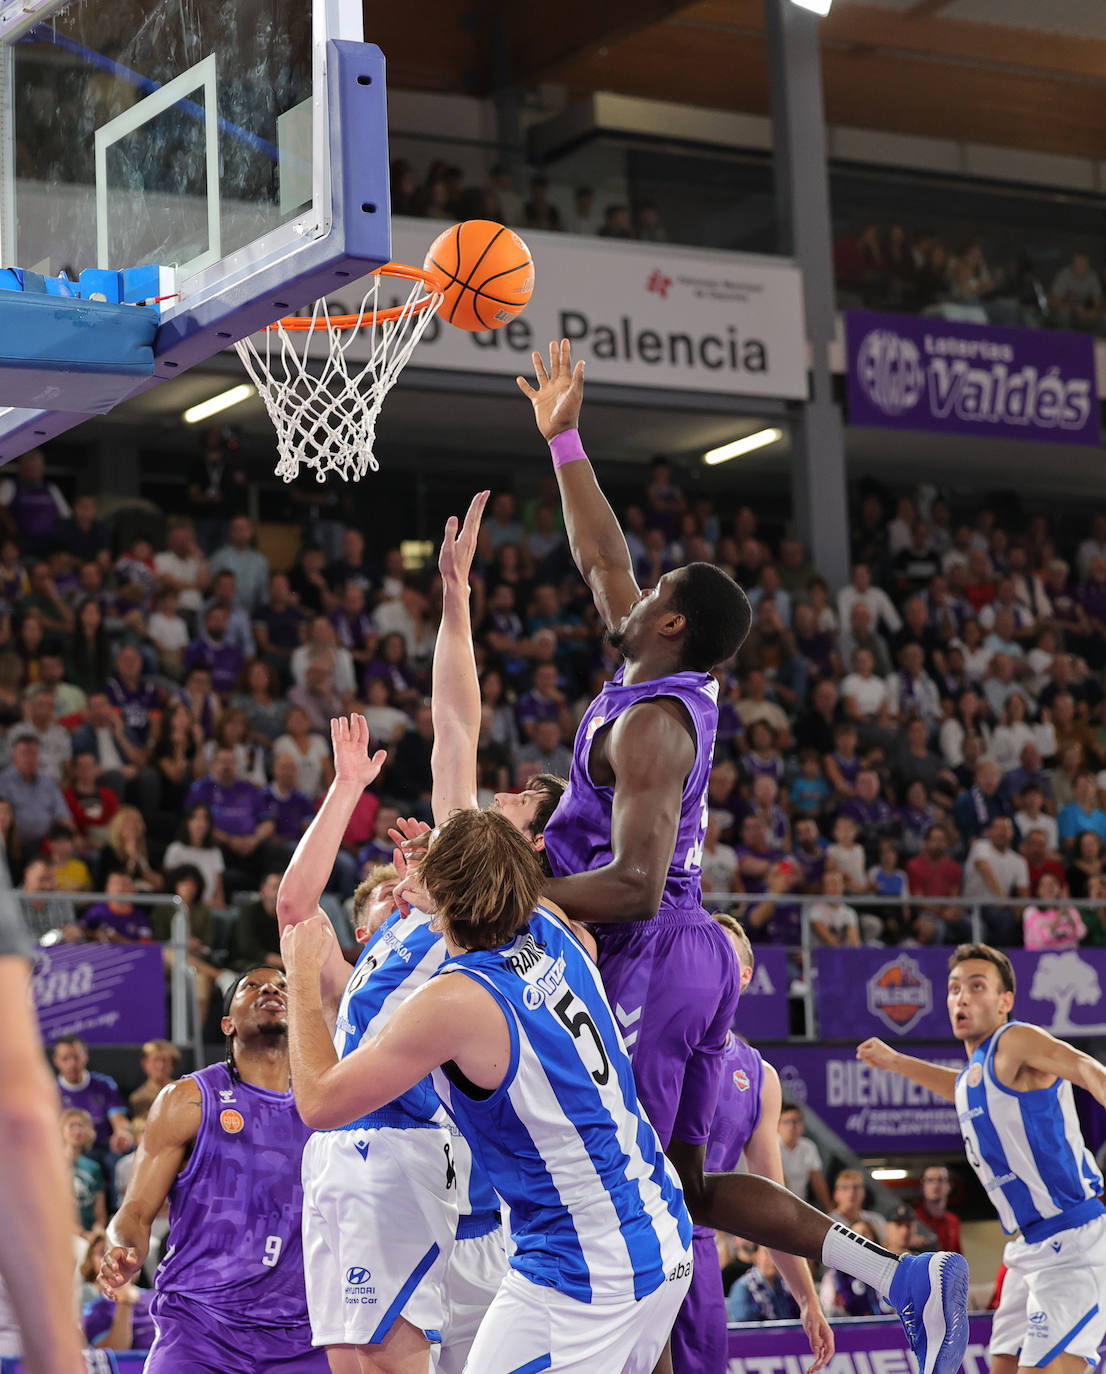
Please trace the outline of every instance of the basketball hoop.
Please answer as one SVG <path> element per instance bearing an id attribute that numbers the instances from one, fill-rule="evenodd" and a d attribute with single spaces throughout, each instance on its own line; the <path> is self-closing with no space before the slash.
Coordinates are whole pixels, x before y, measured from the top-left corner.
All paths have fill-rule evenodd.
<path id="1" fill-rule="evenodd" d="M 320 483 L 333 471 L 346 480 L 359 480 L 369 470 L 379 470 L 373 451 L 376 422 L 384 400 L 442 302 L 443 285 L 433 273 L 404 264 L 388 263 L 370 274 L 370 285 L 356 314 L 331 315 L 325 299 L 317 301 L 309 315 L 282 318 L 267 328 L 261 350 L 248 337 L 235 344 L 239 357 L 256 386 L 276 430 L 279 457 L 275 473 L 288 483 L 295 479 L 302 465 L 313 469 Z M 412 282 L 405 303 L 385 308 L 378 303 L 385 276 Z M 368 359 L 349 357 L 352 343 L 360 337 Z M 325 340 L 312 357 L 312 346 L 318 334 Z M 313 360 L 318 366 L 318 376 L 308 366 Z"/>

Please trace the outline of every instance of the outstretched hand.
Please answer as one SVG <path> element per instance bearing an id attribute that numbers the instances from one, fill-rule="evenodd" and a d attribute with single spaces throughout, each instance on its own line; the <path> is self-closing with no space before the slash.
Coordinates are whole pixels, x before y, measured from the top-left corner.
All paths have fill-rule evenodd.
<path id="1" fill-rule="evenodd" d="M 467 590 L 470 571 L 476 548 L 482 514 L 491 492 L 485 489 L 474 496 L 458 533 L 458 521 L 456 516 L 450 516 L 446 523 L 443 541 L 439 554 L 438 565 L 444 582 Z"/>
<path id="2" fill-rule="evenodd" d="M 549 362 L 548 371 L 540 353 L 535 351 L 532 355 L 538 387 L 534 388 L 521 376 L 515 378 L 519 388 L 531 401 L 538 429 L 548 443 L 559 434 L 578 427 L 583 395 L 584 360 L 579 360 L 573 367 L 570 342 L 564 338 L 560 343 L 551 342 L 549 346 Z"/>
<path id="3" fill-rule="evenodd" d="M 807 1374 L 815 1374 L 827 1366 L 835 1352 L 835 1340 L 833 1331 L 820 1306 L 813 1302 L 801 1311 L 802 1324 L 815 1360 L 807 1368 Z"/>
<path id="4" fill-rule="evenodd" d="M 367 752 L 370 742 L 370 732 L 364 716 L 352 713 L 348 718 L 336 717 L 331 720 L 331 730 L 335 775 L 338 780 L 358 783 L 363 787 L 369 786 L 378 776 L 387 758 L 385 750 L 379 750 L 370 757 Z"/>

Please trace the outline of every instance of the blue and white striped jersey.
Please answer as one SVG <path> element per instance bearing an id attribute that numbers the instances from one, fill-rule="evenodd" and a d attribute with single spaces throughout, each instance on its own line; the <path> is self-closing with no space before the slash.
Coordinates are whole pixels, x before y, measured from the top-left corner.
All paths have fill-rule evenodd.
<path id="1" fill-rule="evenodd" d="M 342 1059 L 380 1031 L 402 1003 L 436 972 L 448 954 L 441 934 L 430 927 L 431 917 L 414 908 L 408 918 L 401 918 L 398 911 L 388 918 L 364 947 L 348 982 L 338 1010 L 334 1039 L 335 1050 Z M 471 1159 L 471 1150 L 447 1116 L 429 1076 L 386 1107 L 351 1125 L 436 1126 L 453 1136 L 459 1210 L 462 1217 L 460 1234 L 468 1234 L 472 1216 L 494 1219 L 501 1205 L 486 1175 Z"/>
<path id="2" fill-rule="evenodd" d="M 509 1262 L 529 1279 L 585 1302 L 645 1297 L 658 1288 L 691 1240 L 691 1223 L 675 1173 L 664 1156 L 658 1136 L 638 1102 L 631 1066 L 592 959 L 562 921 L 540 906 L 511 943 L 496 950 L 466 952 L 443 963 L 440 974 L 461 972 L 492 992 L 506 1019 L 511 1043 L 510 1062 L 502 1084 L 491 1094 L 481 1094 L 451 1064 L 433 1072 L 437 1091 L 491 1177 L 492 1184 L 508 1206 L 515 1251 Z"/>
<path id="3" fill-rule="evenodd" d="M 1006 1022 L 975 1050 L 956 1082 L 955 1101 L 967 1157 L 995 1207 L 1004 1230 L 1009 1234 L 1020 1229 L 1028 1242 L 1035 1243 L 1069 1227 L 1080 1226 L 1106 1211 L 1098 1199 L 1104 1181 L 1083 1139 L 1076 1112 L 1071 1083 L 1061 1078 L 1044 1090 L 1018 1091 L 1001 1084 L 994 1071 L 994 1053 L 1000 1037 L 1014 1022 Z"/>

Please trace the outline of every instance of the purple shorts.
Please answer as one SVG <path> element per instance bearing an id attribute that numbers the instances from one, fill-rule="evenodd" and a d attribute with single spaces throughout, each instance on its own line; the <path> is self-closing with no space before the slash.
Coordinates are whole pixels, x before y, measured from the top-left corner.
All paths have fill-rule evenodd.
<path id="1" fill-rule="evenodd" d="M 258 1328 L 228 1319 L 176 1293 L 160 1293 L 152 1306 L 158 1333 L 143 1368 L 145 1374 L 330 1374 L 325 1349 L 311 1347 L 311 1330 L 306 1318 L 301 1325 L 283 1328 Z"/>
<path id="2" fill-rule="evenodd" d="M 664 909 L 652 920 L 605 926 L 600 930 L 598 962 L 605 988 L 633 1065 L 639 1099 L 666 1149 L 672 1137 L 691 1146 L 707 1144 L 720 1090 L 723 1046 L 736 1014 L 740 988 L 740 967 L 726 932 L 704 910 L 678 911 Z"/>
<path id="3" fill-rule="evenodd" d="M 728 1363 L 727 1316 L 721 1270 L 713 1230 L 696 1226 L 693 1235 L 694 1268 L 691 1285 L 672 1330 L 671 1351 L 674 1374 L 726 1374 Z"/>

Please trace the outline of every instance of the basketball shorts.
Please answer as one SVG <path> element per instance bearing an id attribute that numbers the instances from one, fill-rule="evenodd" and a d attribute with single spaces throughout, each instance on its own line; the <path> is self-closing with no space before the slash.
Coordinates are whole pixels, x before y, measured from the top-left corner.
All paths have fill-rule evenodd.
<path id="1" fill-rule="evenodd" d="M 671 1351 L 674 1374 L 726 1374 L 728 1363 L 728 1322 L 722 1277 L 714 1231 L 708 1228 L 695 1226 L 693 1236 L 694 1271 L 689 1291 L 673 1326 Z"/>
<path id="2" fill-rule="evenodd" d="M 531 1281 L 511 1268 L 474 1339 L 465 1374 L 518 1374 L 522 1371 L 572 1370 L 574 1374 L 651 1374 L 662 1352 L 691 1280 L 692 1250 L 674 1246 L 675 1256 L 669 1278 L 644 1299 L 586 1303 Z"/>
<path id="3" fill-rule="evenodd" d="M 304 1192 L 302 1233 L 308 1308 L 315 1345 L 349 1344 L 370 1345 L 381 1342 L 400 1316 L 438 1342 L 445 1314 L 442 1288 L 458 1222 L 456 1174 L 451 1136 L 442 1127 L 411 1128 L 383 1125 L 366 1129 L 356 1127 L 312 1134 L 304 1150 L 302 1173 Z"/>
<path id="4" fill-rule="evenodd" d="M 311 1348 L 311 1333 L 306 1323 L 293 1328 L 257 1328 L 245 1324 L 246 1312 L 231 1320 L 226 1314 L 213 1312 L 184 1294 L 158 1293 L 152 1307 L 157 1333 L 143 1368 L 144 1374 L 330 1374 L 325 1352 Z"/>
<path id="5" fill-rule="evenodd" d="M 1065 1352 L 1085 1358 L 1091 1365 L 1097 1364 L 1099 1347 L 1106 1335 L 1106 1216 L 1100 1216 L 1085 1225 L 1065 1230 L 1037 1243 L 1027 1243 L 1022 1236 L 1007 1243 L 1003 1256 L 1007 1271 L 998 1308 L 993 1317 L 989 1355 L 1016 1355 L 1020 1366 L 1041 1367 Z"/>
<path id="6" fill-rule="evenodd" d="M 439 1374 L 462 1374 L 478 1329 L 486 1315 L 508 1271 L 503 1227 L 497 1224 L 483 1234 L 466 1236 L 466 1224 L 472 1218 L 462 1218 L 460 1233 L 454 1245 L 446 1268 L 444 1284 L 444 1314 L 441 1346 L 437 1350 L 437 1363 L 431 1365 Z"/>
<path id="7" fill-rule="evenodd" d="M 703 910 L 681 912 L 664 909 L 652 920 L 604 927 L 600 933 L 598 963 L 608 998 L 633 1065 L 639 1099 L 666 1149 L 673 1137 L 689 1145 L 704 1145 L 709 1139 L 721 1083 L 722 1051 L 736 1012 L 740 988 L 740 968 L 726 932 Z"/>

